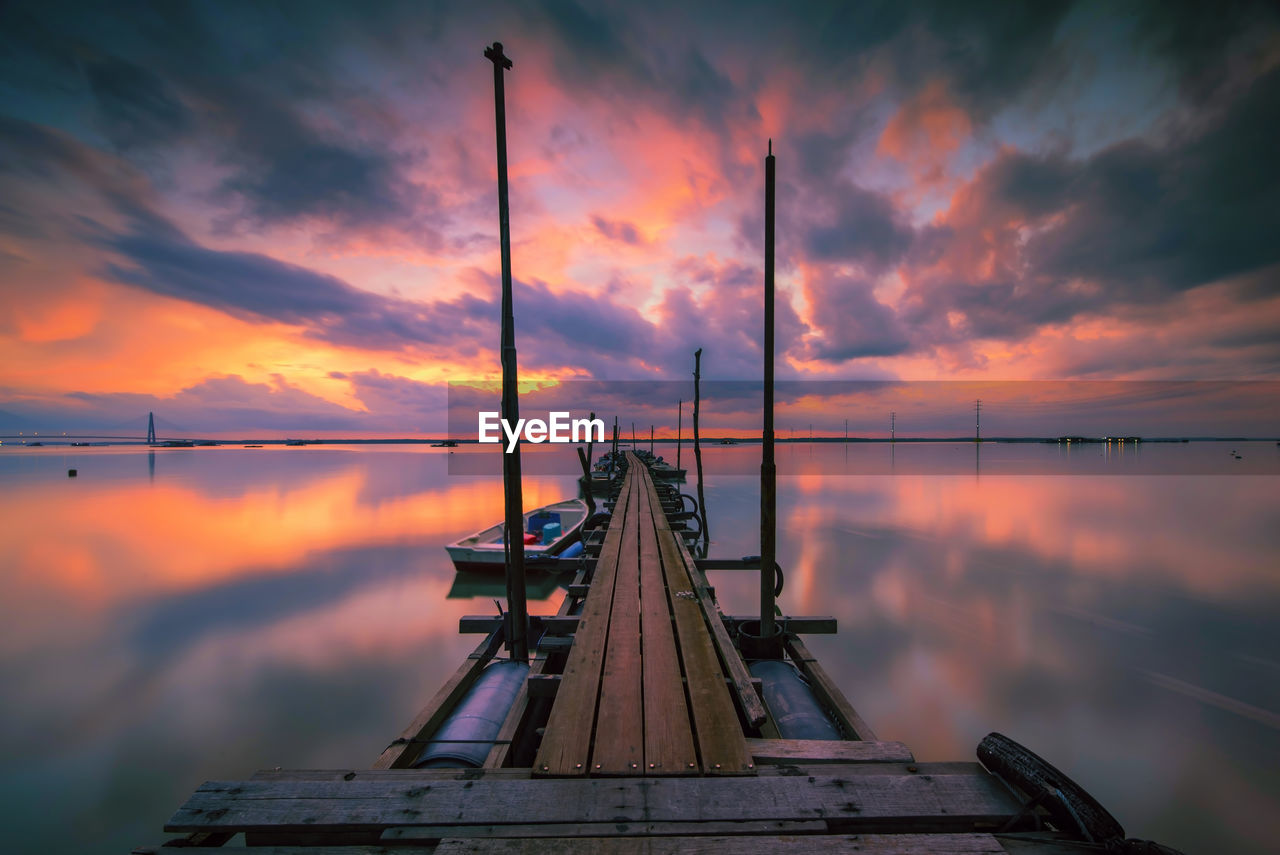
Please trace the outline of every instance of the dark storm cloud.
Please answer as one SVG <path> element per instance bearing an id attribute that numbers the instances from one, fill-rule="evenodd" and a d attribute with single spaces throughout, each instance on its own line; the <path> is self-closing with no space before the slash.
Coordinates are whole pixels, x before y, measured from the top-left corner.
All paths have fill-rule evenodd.
<path id="1" fill-rule="evenodd" d="M 132 231 L 103 238 L 103 244 L 122 259 L 107 266 L 104 273 L 107 279 L 180 299 L 203 304 L 253 322 L 275 321 L 305 327 L 308 335 L 343 346 L 395 350 L 444 342 L 464 343 L 490 326 L 492 304 L 466 293 L 453 301 L 419 302 L 362 291 L 337 278 L 255 253 L 212 250 L 193 242 L 169 223 L 154 218 L 135 221 Z"/>
<path id="2" fill-rule="evenodd" d="M 235 170 L 222 187 L 242 199 L 249 219 L 266 225 L 314 216 L 347 227 L 394 224 L 405 227 L 411 223 L 413 203 L 404 189 L 409 183 L 402 174 L 402 161 L 378 144 L 345 141 L 309 129 L 284 103 L 252 96 L 237 98 L 224 115 L 234 127 L 235 148 L 226 158 Z"/>
<path id="3" fill-rule="evenodd" d="M 809 258 L 818 261 L 849 261 L 858 263 L 868 270 L 878 272 L 893 264 L 907 252 L 913 239 L 913 229 L 904 222 L 890 199 L 847 182 L 837 182 L 826 198 L 833 209 L 825 215 L 811 216 L 809 224 L 804 229 L 804 247 Z"/>
<path id="4" fill-rule="evenodd" d="M 1070 159 L 1059 153 L 1037 155 L 1005 150 L 963 190 L 947 224 L 918 235 L 912 259 L 916 263 L 941 261 L 938 270 L 923 270 L 913 276 L 903 309 L 915 326 L 936 341 L 939 335 L 1017 339 L 1043 324 L 1065 323 L 1079 316 L 1103 314 L 1118 306 L 1160 303 L 1191 289 L 1241 274 L 1260 273 L 1274 295 L 1280 283 L 1263 271 L 1280 262 L 1280 242 L 1275 239 L 1275 200 L 1280 192 L 1280 165 L 1272 152 L 1275 115 L 1280 115 L 1280 70 L 1258 79 L 1227 109 L 1218 124 L 1198 135 L 1155 142 L 1128 139 L 1085 159 Z M 966 320 L 963 329 L 940 333 L 939 321 L 949 312 L 960 312 Z M 956 259 L 986 249 L 984 269 Z"/>
<path id="5" fill-rule="evenodd" d="M 841 361 L 865 357 L 881 357 L 898 355 L 910 349 L 911 343 L 905 329 L 893 310 L 876 299 L 869 282 L 837 275 L 832 275 L 807 284 L 806 288 L 815 318 L 823 319 L 820 324 L 821 335 L 813 345 L 814 357 L 826 360 Z"/>
<path id="6" fill-rule="evenodd" d="M 1203 105 L 1232 84 L 1232 75 L 1249 66 L 1280 24 L 1280 15 L 1275 4 L 1264 0 L 1230 0 L 1226 2 L 1206 3 L 1195 0 L 1168 0 L 1158 4 L 1139 4 L 1135 7 L 1138 40 L 1152 48 L 1174 69 L 1180 91 L 1187 100 Z"/>
<path id="7" fill-rule="evenodd" d="M 10 38 L 24 62 L 3 64 L 5 78 L 42 67 L 53 73 L 39 86 L 59 101 L 83 91 L 93 105 L 93 122 L 116 148 L 130 158 L 137 149 L 153 151 L 182 137 L 196 140 L 228 169 L 220 197 L 236 207 L 233 218 L 255 226 L 295 223 L 304 219 L 319 219 L 347 229 L 391 227 L 433 247 L 440 245 L 438 201 L 429 189 L 415 186 L 405 176 L 412 159 L 388 149 L 382 127 L 367 127 L 368 116 L 377 115 L 381 98 L 343 75 L 331 52 L 337 41 L 349 35 L 350 15 L 341 6 L 308 5 L 305 15 L 257 7 L 145 3 L 81 9 L 28 7 L 4 13 L 4 23 L 12 27 Z M 357 97 L 365 111 L 364 122 L 339 122 L 323 127 L 300 110 L 300 103 L 333 108 Z M 371 28 L 370 41 L 401 18 L 392 10 L 361 20 Z"/>
<path id="8" fill-rule="evenodd" d="M 1064 59 L 1054 43 L 1058 28 L 1074 4 L 1068 0 L 1012 4 L 996 0 L 960 3 L 941 1 L 921 7 L 921 17 L 933 43 L 918 50 L 906 39 L 894 56 L 896 73 L 913 89 L 921 87 L 932 75 L 946 78 L 950 90 L 966 109 L 980 118 L 987 118 L 1006 105 L 1011 94 L 1054 84 L 1053 77 L 1065 69 Z"/>
<path id="9" fill-rule="evenodd" d="M 166 143 L 189 129 L 192 119 L 189 111 L 175 96 L 171 89 L 159 76 L 140 66 L 123 60 L 107 57 L 85 64 L 85 73 L 92 93 L 97 103 L 99 120 L 104 132 L 113 143 L 122 149 Z"/>
<path id="10" fill-rule="evenodd" d="M 1214 129 L 1185 143 L 1158 148 L 1135 142 L 1115 146 L 1092 159 L 1081 169 L 1076 192 L 1062 200 L 1071 207 L 1070 220 L 1030 244 L 1029 253 L 1047 273 L 1058 276 L 1091 276 L 1114 288 L 1152 290 L 1182 290 L 1280 261 L 1280 241 L 1276 240 L 1276 200 L 1280 190 L 1280 162 L 1275 155 L 1276 116 L 1280 116 L 1280 69 L 1255 81 Z"/>

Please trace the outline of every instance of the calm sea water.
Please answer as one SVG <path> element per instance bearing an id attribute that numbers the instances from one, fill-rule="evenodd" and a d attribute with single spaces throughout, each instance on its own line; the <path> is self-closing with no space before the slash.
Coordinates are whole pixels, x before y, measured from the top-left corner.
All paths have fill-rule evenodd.
<path id="1" fill-rule="evenodd" d="M 881 739 L 903 740 L 924 760 L 969 759 L 987 731 L 1005 731 L 1069 773 L 1107 805 L 1129 831 L 1196 853 L 1273 851 L 1280 828 L 1280 454 L 1271 442 L 1150 446 L 1120 454 L 1095 446 L 983 445 L 887 445 L 798 444 L 779 447 L 780 558 L 788 579 L 780 603 L 789 614 L 834 614 L 840 634 L 809 637 L 810 645 Z M 4 447 L 0 453 L 0 810 L 8 848 L 36 852 L 118 852 L 165 839 L 160 826 L 204 779 L 245 777 L 261 767 L 368 767 L 479 639 L 456 634 L 459 615 L 494 612 L 501 582 L 456 575 L 441 545 L 492 523 L 500 516 L 501 479 L 447 474 L 448 451 L 415 446 L 24 449 Z M 706 450 L 712 556 L 733 557 L 758 552 L 758 485 L 750 476 L 760 448 L 746 445 Z M 525 500 L 531 507 L 577 493 L 571 472 L 544 447 L 526 456 Z M 712 576 L 727 612 L 751 611 L 755 577 L 726 571 Z M 559 601 L 559 579 L 531 579 L 531 610 L 552 610 Z"/>

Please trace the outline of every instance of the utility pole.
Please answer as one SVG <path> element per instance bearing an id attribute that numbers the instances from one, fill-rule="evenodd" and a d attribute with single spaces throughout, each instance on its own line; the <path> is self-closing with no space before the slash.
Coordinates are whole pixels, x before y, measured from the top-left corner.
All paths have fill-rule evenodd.
<path id="1" fill-rule="evenodd" d="M 494 79 L 502 289 L 501 357 L 503 380 L 501 418 L 511 425 L 518 424 L 518 387 L 511 270 L 504 79 L 504 71 L 512 68 L 512 61 L 504 55 L 501 43 L 497 42 L 485 50 L 483 55 L 493 63 Z M 506 530 L 504 539 L 507 562 L 507 595 L 508 601 L 507 646 L 514 661 L 528 662 L 528 627 L 524 559 L 522 493 L 520 450 L 517 442 L 511 452 L 503 454 L 504 493 Z"/>

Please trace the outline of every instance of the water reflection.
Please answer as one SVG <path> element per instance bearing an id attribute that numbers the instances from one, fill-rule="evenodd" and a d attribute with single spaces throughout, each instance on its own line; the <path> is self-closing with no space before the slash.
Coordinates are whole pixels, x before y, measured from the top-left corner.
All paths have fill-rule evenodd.
<path id="1" fill-rule="evenodd" d="M 930 446 L 900 444 L 779 446 L 779 555 L 788 575 L 780 605 L 791 614 L 835 614 L 840 635 L 812 637 L 810 645 L 882 738 L 905 740 L 922 759 L 969 759 L 980 736 L 996 728 L 1026 742 L 1080 779 L 1132 829 L 1191 851 L 1264 852 L 1280 832 L 1280 621 L 1280 578 L 1274 571 L 1280 528 L 1275 478 L 1223 472 L 1277 472 L 1277 449 L 1244 448 L 1241 461 L 1208 447 L 1154 447 L 1137 451 L 964 443 Z M 454 573 L 442 544 L 492 524 L 500 514 L 501 479 L 449 476 L 443 449 L 312 448 L 37 451 L 0 454 L 0 677 L 5 684 L 0 801 L 19 849 L 113 851 L 159 840 L 162 821 L 202 779 L 240 777 L 265 766 L 367 766 L 477 642 L 456 632 L 461 614 L 490 612 L 506 589 L 500 577 Z M 706 449 L 713 557 L 758 553 L 758 482 L 737 474 L 758 466 L 758 445 Z M 728 612 L 750 612 L 758 590 L 752 574 L 721 572 L 713 580 Z M 575 471 L 525 477 L 526 502 L 541 505 L 576 493 Z M 553 610 L 562 578 L 530 574 L 531 611 Z M 1160 467 L 1220 474 L 1113 477 Z"/>
<path id="2" fill-rule="evenodd" d="M 159 839 L 162 822 L 191 789 L 207 778 L 244 775 L 261 766 L 364 766 L 371 762 L 477 642 L 457 634 L 458 617 L 493 610 L 485 584 L 456 576 L 442 544 L 492 524 L 501 500 L 500 482 L 447 477 L 438 453 L 353 449 L 216 449 L 93 449 L 74 457 L 80 476 L 67 481 L 67 453 L 0 455 L 0 564 L 0 677 L 5 683 L 0 800 L 19 849 L 50 851 L 120 851 Z M 541 504 L 575 493 L 573 478 L 547 477 L 526 480 L 527 500 Z M 559 588 L 555 577 L 535 578 L 528 594 L 536 609 Z"/>
<path id="3" fill-rule="evenodd" d="M 781 606 L 791 614 L 835 614 L 840 635 L 814 638 L 810 645 L 881 737 L 906 741 L 922 759 L 971 758 L 979 738 L 999 729 L 1034 747 L 1084 782 L 1130 829 L 1194 852 L 1266 852 L 1280 829 L 1280 661 L 1280 578 L 1274 570 L 1280 531 L 1274 478 L 1226 476 L 1008 477 L 985 470 L 986 446 L 979 476 L 850 476 L 809 472 L 780 480 L 780 559 L 789 574 Z M 756 498 L 752 479 L 721 479 L 708 492 L 717 555 L 749 552 L 750 537 L 735 542 L 723 517 L 744 514 Z M 729 611 L 751 610 L 756 582 L 747 574 L 719 574 L 714 582 Z"/>

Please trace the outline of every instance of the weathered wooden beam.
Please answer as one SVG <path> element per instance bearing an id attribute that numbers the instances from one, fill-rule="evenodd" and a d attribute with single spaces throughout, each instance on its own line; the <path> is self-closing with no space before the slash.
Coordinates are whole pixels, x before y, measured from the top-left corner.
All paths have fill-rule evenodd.
<path id="1" fill-rule="evenodd" d="M 842 726 L 850 736 L 866 741 L 877 741 L 874 732 L 855 710 L 839 688 L 798 637 L 791 635 L 786 637 L 785 643 L 786 651 L 808 680 L 818 701 L 834 713 Z"/>
<path id="2" fill-rule="evenodd" d="M 217 849 L 218 855 L 430 855 L 438 851 L 437 847 L 367 845 L 340 845 L 278 845 L 256 846 L 224 846 Z M 138 847 L 133 849 L 131 855 L 170 855 L 178 848 L 191 848 L 190 846 L 178 847 L 161 846 L 159 847 Z"/>
<path id="3" fill-rule="evenodd" d="M 503 642 L 503 629 L 499 627 L 490 632 L 489 636 L 483 640 L 405 729 L 397 739 L 387 746 L 374 764 L 374 768 L 402 768 L 411 765 L 421 752 L 425 744 L 422 740 L 434 733 L 474 683 Z"/>
<path id="4" fill-rule="evenodd" d="M 579 616 L 561 615 L 540 615 L 529 617 L 534 637 L 541 634 L 552 635 L 564 635 L 576 632 Z M 464 634 L 475 634 L 491 632 L 503 625 L 503 619 L 495 615 L 464 615 L 459 620 L 459 633 Z"/>
<path id="5" fill-rule="evenodd" d="M 819 820 L 801 821 L 681 822 L 595 823 L 530 823 L 526 824 L 463 826 L 451 825 L 427 825 L 390 828 L 382 833 L 381 839 L 390 842 L 409 842 L 455 838 L 598 838 L 711 835 L 727 836 L 785 834 L 826 834 L 826 823 Z"/>
<path id="6" fill-rule="evenodd" d="M 622 529 L 622 538 L 615 580 L 607 646 L 601 677 L 598 712 L 594 740 L 587 731 L 580 734 L 582 741 L 591 741 L 590 775 L 640 775 L 644 766 L 644 719 L 642 675 L 643 664 L 641 647 L 639 530 L 642 505 L 646 504 L 642 485 L 646 478 L 644 468 L 629 451 L 629 492 Z M 535 765 L 535 771 L 548 771 Z"/>
<path id="7" fill-rule="evenodd" d="M 649 775 L 696 774 L 698 768 L 690 717 L 676 644 L 670 597 L 663 570 L 656 526 L 658 515 L 653 505 L 655 493 L 651 479 L 646 477 L 647 489 L 640 503 L 646 512 L 641 515 L 639 524 L 640 598 L 642 637 L 642 653 L 645 761 L 643 771 Z"/>
<path id="8" fill-rule="evenodd" d="M 994 855 L 1006 855 L 999 841 L 990 834 L 968 835 L 922 834 L 882 835 L 875 834 L 833 835 L 778 834 L 763 836 L 714 836 L 698 837 L 676 836 L 637 838 L 547 838 L 523 840 L 506 839 L 489 841 L 463 840 L 443 840 L 435 855 L 586 855 L 720 855 L 728 851 L 738 855 L 808 855 L 814 851 L 839 855 Z"/>
<path id="9" fill-rule="evenodd" d="M 737 701 L 749 726 L 758 727 L 767 720 L 768 715 L 762 699 L 756 692 L 751 682 L 751 676 L 726 630 L 722 613 L 704 574 L 698 569 L 691 554 L 682 539 L 674 538 L 691 584 L 709 624 L 713 641 L 718 655 L 733 686 Z"/>
<path id="10" fill-rule="evenodd" d="M 776 617 L 776 622 L 794 634 L 832 634 L 838 632 L 835 617 L 800 615 Z M 576 632 L 578 616 L 558 614 L 530 616 L 530 623 L 535 635 L 567 635 Z M 463 634 L 489 633 L 503 625 L 502 618 L 495 615 L 464 615 L 459 620 L 459 631 Z M 753 617 L 719 613 L 720 618 L 727 628 L 734 631 L 741 622 L 757 619 Z M 589 592 L 590 585 L 574 585 L 584 593 Z M 714 592 L 714 588 L 706 587 L 708 597 Z"/>
<path id="11" fill-rule="evenodd" d="M 1022 809 L 999 781 L 975 764 L 949 764 L 942 770 L 919 767 L 826 767 L 836 774 L 810 769 L 809 774 L 745 777 L 519 779 L 487 774 L 467 780 L 430 778 L 395 780 L 258 780 L 204 783 L 170 819 L 165 831 L 364 831 L 425 824 L 490 825 L 527 824 L 532 816 L 543 822 L 593 823 L 823 820 L 838 830 L 959 831 L 1000 827 Z M 917 768 L 918 774 L 903 772 L 902 768 Z"/>
<path id="12" fill-rule="evenodd" d="M 757 763 L 815 764 L 834 763 L 913 763 L 915 758 L 906 745 L 900 742 L 880 742 L 785 739 L 747 739 L 747 745 Z"/>
<path id="13" fill-rule="evenodd" d="M 621 526 L 610 526 L 579 623 L 578 636 L 569 652 L 563 673 L 562 685 L 552 709 L 534 765 L 535 770 L 550 775 L 587 775 L 590 750 L 590 735 L 593 731 L 607 642 L 622 535 Z M 627 471 L 620 494 L 618 514 L 625 515 L 633 471 Z"/>

